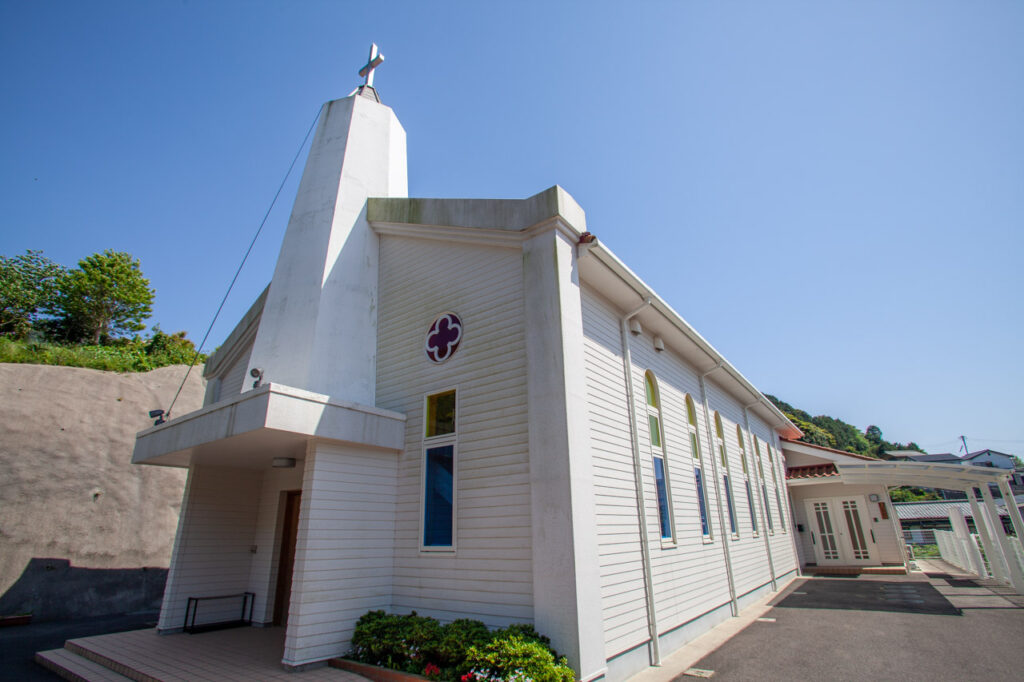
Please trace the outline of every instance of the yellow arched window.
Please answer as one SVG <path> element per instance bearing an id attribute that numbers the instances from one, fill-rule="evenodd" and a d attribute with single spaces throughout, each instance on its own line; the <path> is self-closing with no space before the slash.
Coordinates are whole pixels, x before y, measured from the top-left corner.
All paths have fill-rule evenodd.
<path id="1" fill-rule="evenodd" d="M 711 528 L 709 522 L 705 483 L 705 478 L 703 474 L 702 463 L 696 413 L 694 402 L 690 396 L 686 394 L 685 401 L 687 412 L 687 427 L 691 451 L 694 461 L 694 470 L 696 490 L 701 524 L 702 536 L 708 539 L 712 539 Z"/>
<path id="2" fill-rule="evenodd" d="M 649 439 L 653 464 L 658 507 L 660 532 L 663 540 L 673 540 L 673 534 L 668 473 L 666 463 L 662 419 L 658 389 L 654 375 L 649 370 L 645 375 L 645 387 L 649 434 Z"/>
<path id="3" fill-rule="evenodd" d="M 716 445 L 722 466 L 722 481 L 726 499 L 730 525 L 730 531 L 733 536 L 738 536 L 738 526 L 736 517 L 734 501 L 730 477 L 730 469 L 724 437 L 724 431 L 722 421 L 718 412 L 715 412 L 714 417 L 716 436 Z"/>

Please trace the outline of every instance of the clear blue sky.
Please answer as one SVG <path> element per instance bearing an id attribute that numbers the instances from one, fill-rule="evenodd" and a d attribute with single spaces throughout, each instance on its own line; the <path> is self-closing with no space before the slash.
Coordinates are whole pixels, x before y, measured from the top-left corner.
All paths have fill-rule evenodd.
<path id="1" fill-rule="evenodd" d="M 1024 454 L 1022 341 L 1024 337 L 1024 2 L 527 2 L 67 2 L 3 0 L 0 4 L 0 254 L 13 255 L 32 247 L 65 265 L 108 247 L 136 254 L 158 295 L 151 323 L 199 339 L 320 104 L 351 92 L 372 40 L 387 57 L 375 84 L 407 129 L 411 196 L 520 198 L 560 183 L 586 209 L 589 227 L 761 389 L 816 414 L 831 414 L 863 428 L 876 422 L 889 440 L 915 440 L 932 452 L 956 451 L 961 433 L 971 446 Z M 294 180 L 284 193 L 210 341 L 216 347 L 269 279 L 295 189 Z"/>

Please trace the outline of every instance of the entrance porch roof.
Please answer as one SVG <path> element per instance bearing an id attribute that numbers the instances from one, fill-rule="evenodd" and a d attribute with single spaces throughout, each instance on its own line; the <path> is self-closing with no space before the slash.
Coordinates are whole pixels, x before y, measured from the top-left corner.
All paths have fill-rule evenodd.
<path id="1" fill-rule="evenodd" d="M 327 396 L 279 384 L 268 384 L 142 431 L 137 436 L 132 459 L 133 463 L 186 467 L 192 462 L 237 467 L 269 467 L 274 457 L 291 457 L 304 460 L 306 444 L 314 439 L 391 452 L 402 452 L 405 442 L 405 415 L 376 407 L 334 400 Z"/>
<path id="2" fill-rule="evenodd" d="M 972 487 L 986 486 L 1009 478 L 1011 472 L 993 468 L 968 465 L 895 461 L 880 461 L 876 462 L 835 463 L 842 483 L 853 484 L 878 484 L 888 486 L 907 486 L 962 490 Z"/>

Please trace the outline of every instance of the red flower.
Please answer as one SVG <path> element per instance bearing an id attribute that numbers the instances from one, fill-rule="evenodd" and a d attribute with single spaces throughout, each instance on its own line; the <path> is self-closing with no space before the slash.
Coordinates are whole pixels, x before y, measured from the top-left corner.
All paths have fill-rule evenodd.
<path id="1" fill-rule="evenodd" d="M 440 673 L 440 669 L 436 664 L 432 663 L 427 663 L 424 669 L 424 674 L 428 676 Z"/>

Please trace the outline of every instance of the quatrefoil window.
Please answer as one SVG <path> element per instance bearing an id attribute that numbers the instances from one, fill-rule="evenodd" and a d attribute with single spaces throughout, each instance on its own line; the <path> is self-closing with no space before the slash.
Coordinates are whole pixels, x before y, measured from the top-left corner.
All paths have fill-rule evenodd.
<path id="1" fill-rule="evenodd" d="M 458 348 L 463 336 L 463 326 L 458 316 L 449 311 L 438 316 L 434 321 L 427 334 L 425 344 L 425 350 L 428 357 L 432 362 L 441 363 L 449 359 Z"/>

